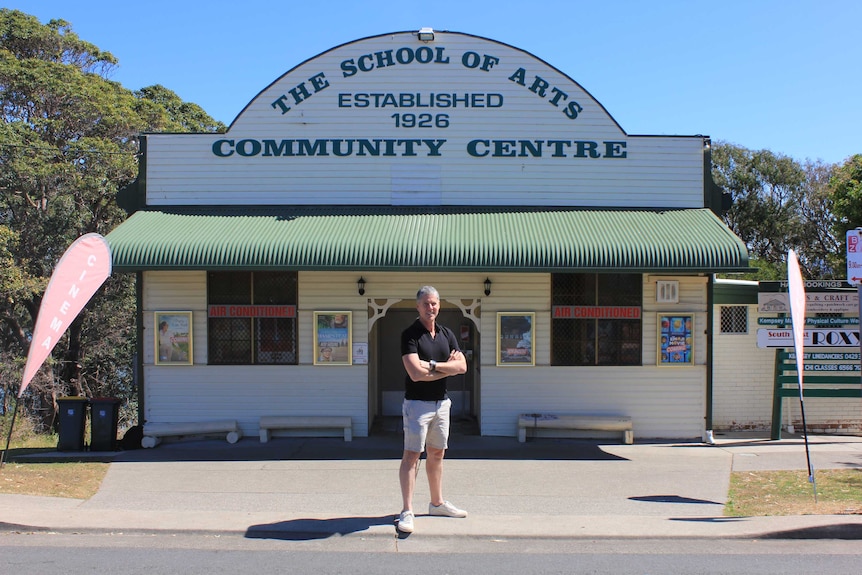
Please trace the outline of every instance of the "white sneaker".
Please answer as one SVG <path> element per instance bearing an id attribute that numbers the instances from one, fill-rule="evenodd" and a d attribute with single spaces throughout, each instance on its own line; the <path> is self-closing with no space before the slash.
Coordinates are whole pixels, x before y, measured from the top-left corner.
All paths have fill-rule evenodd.
<path id="1" fill-rule="evenodd" d="M 404 511 L 400 514 L 396 529 L 400 531 L 406 533 L 412 533 L 414 530 L 414 515 L 412 511 Z"/>
<path id="2" fill-rule="evenodd" d="M 448 501 L 444 501 L 441 505 L 437 506 L 429 503 L 429 515 L 436 516 L 441 516 L 457 518 L 466 518 L 468 514 L 465 510 L 459 509 Z"/>

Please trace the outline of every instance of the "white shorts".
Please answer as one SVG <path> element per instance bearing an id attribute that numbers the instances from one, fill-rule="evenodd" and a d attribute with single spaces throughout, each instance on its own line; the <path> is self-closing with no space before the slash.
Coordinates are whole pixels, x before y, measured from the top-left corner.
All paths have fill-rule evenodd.
<path id="1" fill-rule="evenodd" d="M 425 449 L 425 445 L 438 449 L 447 449 L 450 423 L 451 400 L 447 398 L 439 401 L 403 400 L 402 410 L 404 435 L 404 450 L 422 453 Z"/>

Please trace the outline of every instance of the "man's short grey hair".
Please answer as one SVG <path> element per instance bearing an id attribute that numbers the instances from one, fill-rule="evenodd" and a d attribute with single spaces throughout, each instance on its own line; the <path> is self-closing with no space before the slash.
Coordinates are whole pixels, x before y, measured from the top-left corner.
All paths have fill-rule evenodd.
<path id="1" fill-rule="evenodd" d="M 427 285 L 421 287 L 418 291 L 416 297 L 417 302 L 421 300 L 424 296 L 429 295 L 433 295 L 439 299 L 439 294 L 437 290 L 432 286 Z"/>

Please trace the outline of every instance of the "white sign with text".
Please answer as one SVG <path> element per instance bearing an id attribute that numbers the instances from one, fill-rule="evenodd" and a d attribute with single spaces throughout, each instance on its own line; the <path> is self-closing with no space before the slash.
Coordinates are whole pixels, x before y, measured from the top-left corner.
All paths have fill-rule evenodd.
<path id="1" fill-rule="evenodd" d="M 809 329 L 804 332 L 803 338 L 805 347 L 860 347 L 859 330 L 835 329 Z M 794 348 L 793 333 L 791 329 L 757 329 L 757 348 Z"/>
<path id="2" fill-rule="evenodd" d="M 857 313 L 859 309 L 859 300 L 858 293 L 847 290 L 840 292 L 806 292 L 806 309 L 809 314 L 822 313 Z M 784 292 L 759 292 L 758 297 L 758 312 L 763 313 L 790 313 L 789 293 Z"/>

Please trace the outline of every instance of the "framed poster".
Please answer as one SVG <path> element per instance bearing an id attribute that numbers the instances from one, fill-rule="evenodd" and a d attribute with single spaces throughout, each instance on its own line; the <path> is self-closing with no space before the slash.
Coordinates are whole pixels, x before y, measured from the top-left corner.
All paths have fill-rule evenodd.
<path id="1" fill-rule="evenodd" d="M 498 312 L 497 317 L 497 366 L 534 366 L 534 341 L 532 332 L 535 318 L 535 312 Z"/>
<path id="2" fill-rule="evenodd" d="M 322 311 L 314 313 L 314 365 L 352 365 L 351 312 L 347 311 Z"/>
<path id="3" fill-rule="evenodd" d="M 693 324 L 694 318 L 693 314 L 663 314 L 659 313 L 657 322 L 658 330 L 658 366 L 671 366 L 694 365 L 693 335 Z"/>
<path id="4" fill-rule="evenodd" d="M 192 365 L 193 357 L 192 311 L 155 311 L 154 315 L 155 337 L 155 365 Z"/>

